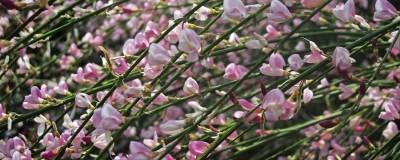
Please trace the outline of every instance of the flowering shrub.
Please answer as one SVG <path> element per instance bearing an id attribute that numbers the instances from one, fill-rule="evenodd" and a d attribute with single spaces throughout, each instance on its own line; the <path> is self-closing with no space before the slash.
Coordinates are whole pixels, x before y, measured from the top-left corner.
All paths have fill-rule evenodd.
<path id="1" fill-rule="evenodd" d="M 212 159 L 400 159 L 400 85 L 400 31 L 400 3 L 395 0 L 150 0 L 38 0 L 0 0 L 0 160 L 58 159 L 172 160 L 177 159 L 199 160 Z"/>

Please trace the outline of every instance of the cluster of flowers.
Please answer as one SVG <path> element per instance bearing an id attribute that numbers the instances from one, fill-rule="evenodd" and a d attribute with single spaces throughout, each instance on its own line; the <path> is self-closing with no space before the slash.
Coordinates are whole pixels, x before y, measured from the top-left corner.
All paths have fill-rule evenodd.
<path id="1" fill-rule="evenodd" d="M 240 159 L 243 155 L 261 159 L 267 156 L 280 156 L 283 160 L 299 156 L 303 159 L 334 159 L 338 157 L 361 159 L 375 147 L 384 147 L 384 142 L 397 138 L 400 115 L 400 73 L 399 64 L 400 45 L 399 34 L 396 30 L 400 24 L 399 12 L 389 0 L 286 0 L 225 0 L 220 2 L 205 0 L 201 2 L 189 0 L 127 0 L 111 1 L 105 0 L 92 2 L 67 0 L 59 2 L 43 0 L 36 2 L 28 0 L 15 1 L 1 0 L 0 15 L 0 62 L 2 70 L 0 77 L 0 138 L 0 159 L 29 160 L 34 158 L 53 159 L 68 158 L 72 159 L 101 158 L 107 153 L 115 160 L 180 159 Z M 284 147 L 298 137 L 301 141 L 297 146 L 305 146 L 292 154 L 274 150 Z M 383 137 L 372 143 L 368 135 L 380 131 Z M 277 144 L 255 143 L 253 138 L 260 138 L 261 142 L 268 141 L 270 136 Z M 264 156 L 263 146 L 274 148 Z M 300 135 L 282 140 L 279 136 L 291 136 Z M 245 154 L 249 151 L 257 152 L 255 156 Z M 36 27 L 48 23 L 48 28 Z"/>

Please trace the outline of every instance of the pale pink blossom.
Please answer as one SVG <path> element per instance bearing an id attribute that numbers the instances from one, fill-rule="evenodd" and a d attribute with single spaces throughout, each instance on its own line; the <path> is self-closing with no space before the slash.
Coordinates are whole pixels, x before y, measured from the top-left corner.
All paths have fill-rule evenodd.
<path id="1" fill-rule="evenodd" d="M 160 131 L 164 134 L 170 135 L 178 133 L 182 131 L 183 131 L 184 128 L 186 123 L 185 120 L 167 120 L 167 121 L 161 124 L 160 127 Z"/>
<path id="2" fill-rule="evenodd" d="M 141 96 L 143 91 L 144 91 L 144 86 L 143 86 L 141 81 L 138 79 L 134 79 L 134 80 L 127 82 L 126 85 L 127 88 L 125 89 L 124 94 L 125 95 L 128 97 L 137 97 Z"/>
<path id="3" fill-rule="evenodd" d="M 277 121 L 281 119 L 286 119 L 290 118 L 290 113 L 286 111 L 293 110 L 290 108 L 293 108 L 292 104 L 286 102 L 286 100 L 283 92 L 279 89 L 274 89 L 270 91 L 263 97 L 263 100 L 261 106 L 261 107 L 265 109 L 265 116 L 268 121 Z"/>
<path id="4" fill-rule="evenodd" d="M 201 44 L 199 36 L 196 32 L 190 29 L 186 28 L 184 29 L 183 29 L 179 35 L 179 44 L 178 46 L 179 50 L 183 51 L 187 53 L 188 53 L 187 61 L 192 62 L 194 62 L 198 60 L 198 54 L 201 48 Z"/>
<path id="5" fill-rule="evenodd" d="M 69 53 L 75 57 L 78 58 L 82 56 L 82 54 L 80 50 L 75 43 L 72 43 L 69 48 L 68 50 L 68 54 Z"/>
<path id="6" fill-rule="evenodd" d="M 99 149 L 104 150 L 108 143 L 110 143 L 113 139 L 110 131 L 99 130 L 95 130 L 91 135 L 91 141 L 92 141 L 94 146 Z"/>
<path id="7" fill-rule="evenodd" d="M 337 69 L 342 71 L 347 70 L 352 66 L 352 62 L 355 60 L 350 57 L 350 53 L 346 48 L 340 47 L 336 47 L 332 56 L 332 62 L 333 64 Z"/>
<path id="8" fill-rule="evenodd" d="M 90 95 L 83 93 L 78 93 L 75 97 L 75 104 L 79 107 L 83 108 L 87 108 L 91 106 L 92 98 Z"/>
<path id="9" fill-rule="evenodd" d="M 312 41 L 309 41 L 310 45 L 311 54 L 304 57 L 304 61 L 307 63 L 319 63 L 325 59 L 327 58 L 322 54 L 324 54 L 322 50 Z"/>
<path id="10" fill-rule="evenodd" d="M 190 141 L 188 145 L 189 151 L 188 156 L 187 154 L 187 158 L 191 160 L 193 159 L 193 160 L 197 158 L 197 156 L 198 156 L 204 153 L 209 145 L 209 143 L 202 141 Z"/>
<path id="11" fill-rule="evenodd" d="M 6 142 L 2 140 L 0 140 L 0 158 L 7 160 L 32 160 L 31 153 L 31 152 L 29 149 L 29 148 L 22 139 L 18 137 L 14 137 L 7 140 Z"/>
<path id="12" fill-rule="evenodd" d="M 393 70 L 388 74 L 387 79 L 399 82 L 400 80 L 400 69 L 396 69 L 394 70 Z"/>
<path id="13" fill-rule="evenodd" d="M 280 37 L 282 34 L 281 32 L 276 29 L 273 25 L 267 25 L 266 28 L 267 33 L 264 36 L 265 39 L 270 40 L 276 39 Z"/>
<path id="14" fill-rule="evenodd" d="M 352 96 L 355 92 L 353 89 L 346 85 L 342 83 L 340 83 L 339 87 L 342 93 L 340 94 L 339 95 L 339 99 L 342 100 L 348 99 L 348 98 Z"/>
<path id="15" fill-rule="evenodd" d="M 157 66 L 167 64 L 171 59 L 171 58 L 167 49 L 166 49 L 160 44 L 159 44 L 154 43 L 150 45 L 149 52 L 147 56 L 147 62 L 152 66 Z"/>
<path id="16" fill-rule="evenodd" d="M 329 81 L 325 78 L 323 78 L 320 82 L 320 83 L 317 87 L 317 88 L 321 88 L 328 87 L 330 85 Z"/>
<path id="17" fill-rule="evenodd" d="M 0 121 L 7 116 L 6 115 L 5 109 L 1 103 L 0 106 Z"/>
<path id="18" fill-rule="evenodd" d="M 391 121 L 390 121 L 387 126 L 384 130 L 382 134 L 386 139 L 390 139 L 395 136 L 395 135 L 399 133 L 399 131 L 398 127 L 395 122 Z"/>
<path id="19" fill-rule="evenodd" d="M 23 105 L 24 108 L 30 110 L 39 108 L 39 105 L 43 102 L 44 102 L 46 98 L 50 97 L 47 92 L 47 86 L 43 85 L 42 85 L 40 89 L 36 86 L 33 86 L 30 91 L 31 91 L 30 95 L 26 96 L 25 96 L 24 100 Z"/>
<path id="20" fill-rule="evenodd" d="M 399 114 L 400 108 L 399 103 L 394 100 L 390 100 L 383 103 L 384 111 L 380 113 L 379 118 L 386 120 L 395 120 L 400 118 L 400 112 Z"/>
<path id="21" fill-rule="evenodd" d="M 273 53 L 269 58 L 269 64 L 263 64 L 260 69 L 260 72 L 265 75 L 272 76 L 283 76 L 284 74 L 284 68 L 283 68 L 286 64 L 282 56 L 278 53 Z"/>
<path id="22" fill-rule="evenodd" d="M 167 96 L 162 93 L 160 94 L 156 97 L 152 103 L 154 104 L 161 105 L 167 103 L 169 101 Z M 154 96 L 155 94 L 156 93 L 152 93 L 151 96 Z"/>
<path id="23" fill-rule="evenodd" d="M 245 6 L 244 5 L 242 1 L 243 0 L 224 0 L 223 3 L 224 14 L 227 18 L 235 20 L 239 20 L 247 15 Z"/>
<path id="24" fill-rule="evenodd" d="M 398 56 L 400 53 L 400 38 L 397 38 L 397 40 L 395 42 L 394 41 L 395 39 L 398 31 L 393 32 L 391 33 L 391 37 L 389 41 L 392 43 L 394 42 L 394 44 L 393 48 L 392 48 L 391 52 L 393 56 Z"/>
<path id="25" fill-rule="evenodd" d="M 303 90 L 303 101 L 305 104 L 309 103 L 312 99 L 313 98 L 313 94 L 312 90 L 311 90 L 308 88 L 307 88 Z"/>
<path id="26" fill-rule="evenodd" d="M 88 63 L 84 68 L 80 67 L 78 69 L 76 74 L 72 74 L 71 77 L 74 81 L 78 83 L 93 82 L 100 78 L 100 77 L 102 74 L 101 67 L 93 63 Z"/>
<path id="27" fill-rule="evenodd" d="M 389 20 L 397 16 L 398 15 L 398 11 L 397 10 L 389 1 L 385 0 L 377 0 L 375 4 L 375 8 L 374 17 L 373 16 L 374 21 L 381 22 Z"/>
<path id="28" fill-rule="evenodd" d="M 244 118 L 247 122 L 256 121 L 254 122 L 259 122 L 261 120 L 262 116 L 262 112 L 261 108 L 254 109 L 258 106 L 244 99 L 239 99 L 238 101 L 240 105 L 244 111 L 238 111 L 234 113 L 234 117 L 237 118 Z M 243 117 L 248 113 L 250 112 L 253 111 L 251 114 L 246 117 Z M 255 109 L 255 111 L 252 110 Z"/>
<path id="29" fill-rule="evenodd" d="M 29 72 L 31 69 L 32 71 L 32 65 L 30 63 L 30 57 L 27 55 L 25 55 L 23 56 L 19 58 L 18 57 L 17 63 L 19 68 L 16 70 L 17 74 L 25 74 Z"/>
<path id="30" fill-rule="evenodd" d="M 289 66 L 292 70 L 297 71 L 301 68 L 303 64 L 303 60 L 301 58 L 299 54 L 294 54 L 290 56 L 289 56 L 288 60 Z"/>
<path id="31" fill-rule="evenodd" d="M 123 46 L 122 51 L 124 54 L 125 55 L 134 55 L 138 50 L 135 45 L 135 40 L 133 39 L 129 39 L 126 41 L 125 42 Z"/>
<path id="32" fill-rule="evenodd" d="M 289 10 L 283 3 L 278 0 L 272 0 L 269 10 L 268 17 L 268 21 L 278 23 L 285 21 L 286 21 L 292 17 L 292 15 Z"/>
<path id="33" fill-rule="evenodd" d="M 249 70 L 245 67 L 241 65 L 237 65 L 233 63 L 230 63 L 225 69 L 225 74 L 222 76 L 226 79 L 231 80 L 237 80 L 243 77 L 248 71 Z"/>
<path id="34" fill-rule="evenodd" d="M 194 16 L 197 20 L 202 21 L 206 21 L 209 15 L 212 13 L 210 8 L 208 8 L 204 6 L 200 7 L 194 14 Z"/>
<path id="35" fill-rule="evenodd" d="M 199 86 L 197 82 L 191 77 L 189 77 L 185 82 L 183 88 L 183 92 L 187 95 L 198 94 L 199 92 Z"/>
<path id="36" fill-rule="evenodd" d="M 354 0 L 346 0 L 348 1 L 344 4 L 340 4 L 336 6 L 333 10 L 333 14 L 339 19 L 344 22 L 352 22 L 354 19 L 356 13 L 355 8 L 355 4 Z"/>
<path id="37" fill-rule="evenodd" d="M 163 67 L 164 66 L 159 65 L 151 66 L 150 64 L 146 64 L 144 68 L 144 75 L 146 78 L 153 79 L 157 77 L 157 76 L 161 74 Z"/>
<path id="38" fill-rule="evenodd" d="M 53 90 L 58 94 L 63 95 L 67 95 L 69 93 L 68 89 L 68 85 L 64 80 L 60 80 L 59 84 L 56 86 L 55 86 Z"/>
<path id="39" fill-rule="evenodd" d="M 64 70 L 69 68 L 76 60 L 73 56 L 67 55 L 63 55 L 59 60 L 59 62 L 58 62 L 60 66 L 60 68 Z"/>
<path id="40" fill-rule="evenodd" d="M 126 72 L 124 71 L 127 71 L 129 67 L 128 64 L 124 58 L 119 58 L 115 60 L 116 67 L 113 70 L 114 72 L 118 74 L 122 74 Z"/>
<path id="41" fill-rule="evenodd" d="M 93 116 L 91 120 L 93 124 L 96 129 L 111 130 L 117 129 L 122 122 L 123 122 L 123 118 L 120 112 L 112 106 L 109 104 L 107 103 L 102 106 L 102 107 L 95 110 Z"/>
<path id="42" fill-rule="evenodd" d="M 246 42 L 245 45 L 247 48 L 252 49 L 259 49 L 263 48 L 263 45 L 259 42 L 261 41 L 255 40 L 250 40 Z"/>
<path id="43" fill-rule="evenodd" d="M 159 27 L 158 24 L 152 21 L 148 21 L 150 22 L 147 22 L 144 33 L 145 36 L 150 42 L 160 34 L 159 29 L 158 31 Z"/>
<path id="44" fill-rule="evenodd" d="M 152 151 L 146 146 L 143 144 L 139 142 L 133 141 L 131 141 L 129 145 L 130 154 L 128 155 L 128 159 L 131 160 L 150 160 L 152 155 Z"/>

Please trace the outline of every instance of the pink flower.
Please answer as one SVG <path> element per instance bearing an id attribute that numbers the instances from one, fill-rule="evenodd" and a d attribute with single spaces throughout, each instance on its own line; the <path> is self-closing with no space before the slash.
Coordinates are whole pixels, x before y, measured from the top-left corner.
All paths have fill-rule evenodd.
<path id="1" fill-rule="evenodd" d="M 310 55 L 306 55 L 304 59 L 305 62 L 308 63 L 319 63 L 325 59 L 327 58 L 323 55 L 323 51 L 320 49 L 319 48 L 313 41 L 309 41 L 310 45 L 311 54 Z"/>
<path id="2" fill-rule="evenodd" d="M 170 60 L 171 59 L 169 54 L 168 50 L 164 48 L 161 44 L 157 44 L 153 43 L 154 44 L 151 44 L 149 49 L 149 53 L 147 56 L 147 62 L 152 66 L 157 66 L 167 64 Z"/>
<path id="3" fill-rule="evenodd" d="M 92 122 L 93 124 L 96 129 L 113 130 L 119 127 L 119 125 L 123 122 L 123 118 L 121 114 L 114 107 L 107 103 L 103 105 L 103 107 L 96 109 L 92 118 Z"/>
<path id="4" fill-rule="evenodd" d="M 286 100 L 283 92 L 279 89 L 274 89 L 270 91 L 263 97 L 262 105 L 261 103 L 261 108 L 265 109 L 265 116 L 268 121 L 273 121 L 290 119 L 293 116 L 294 112 L 296 106 L 294 102 L 288 101 Z"/>
<path id="5" fill-rule="evenodd" d="M 281 32 L 278 31 L 275 27 L 271 25 L 267 25 L 266 29 L 267 33 L 264 35 L 265 39 L 270 40 L 276 39 L 280 37 L 282 35 Z"/>
<path id="6" fill-rule="evenodd" d="M 0 104 L 0 122 L 1 120 L 1 119 L 5 118 L 6 114 L 5 109 L 4 109 L 2 104 Z"/>
<path id="7" fill-rule="evenodd" d="M 31 156 L 31 152 L 29 149 L 29 148 L 22 139 L 18 137 L 8 139 L 5 143 L 3 140 L 0 140 L 0 158 L 7 160 L 32 160 Z"/>
<path id="8" fill-rule="evenodd" d="M 17 63 L 19 67 L 17 70 L 17 74 L 23 74 L 27 73 L 32 69 L 32 65 L 30 64 L 29 57 L 28 55 L 26 55 L 22 56 L 22 57 L 18 59 Z"/>
<path id="9" fill-rule="evenodd" d="M 393 43 L 395 43 L 391 51 L 392 55 L 394 56 L 398 56 L 400 53 L 400 42 L 399 38 Z M 394 41 L 398 31 L 393 32 L 391 33 L 391 37 L 389 41 L 392 43 L 394 42 L 392 41 Z"/>
<path id="10" fill-rule="evenodd" d="M 82 54 L 80 50 L 75 43 L 72 43 L 69 48 L 68 50 L 68 54 L 69 53 L 75 57 L 78 58 L 82 56 Z"/>
<path id="11" fill-rule="evenodd" d="M 350 53 L 346 48 L 340 47 L 336 47 L 336 48 L 332 56 L 332 62 L 335 67 L 339 70 L 341 71 L 348 70 L 352 65 L 351 63 L 355 60 L 350 57 Z"/>
<path id="12" fill-rule="evenodd" d="M 160 35 L 159 34 L 158 28 L 159 28 L 157 23 L 153 22 L 154 21 L 149 21 L 146 25 L 145 29 L 145 33 L 144 34 L 147 40 L 148 39 L 150 41 L 154 38 L 158 36 L 156 35 Z"/>
<path id="13" fill-rule="evenodd" d="M 375 8 L 374 17 L 373 16 L 374 21 L 380 22 L 389 20 L 397 16 L 398 14 L 396 9 L 391 3 L 386 0 L 377 0 L 375 4 Z"/>
<path id="14" fill-rule="evenodd" d="M 366 28 L 370 29 L 371 27 L 367 21 L 362 17 L 358 15 L 357 16 L 356 14 L 355 19 L 359 24 L 361 26 L 365 28 Z"/>
<path id="15" fill-rule="evenodd" d="M 110 131 L 100 130 L 94 130 L 91 135 L 91 141 L 92 141 L 94 146 L 99 149 L 103 150 L 107 145 L 107 144 L 111 142 L 113 138 L 112 139 L 111 133 Z"/>
<path id="16" fill-rule="evenodd" d="M 305 104 L 309 103 L 312 99 L 313 98 L 313 94 L 312 90 L 311 90 L 308 88 L 307 88 L 303 90 L 303 101 Z"/>
<path id="17" fill-rule="evenodd" d="M 260 69 L 260 72 L 265 75 L 272 76 L 283 76 L 284 74 L 284 70 L 283 68 L 286 64 L 282 56 L 278 53 L 273 53 L 269 58 L 269 64 L 263 64 Z"/>
<path id="18" fill-rule="evenodd" d="M 262 110 L 259 108 L 257 109 L 247 117 L 244 117 L 248 112 L 249 112 L 256 108 L 257 106 L 254 104 L 244 99 L 239 99 L 238 101 L 244 111 L 238 111 L 234 113 L 234 117 L 237 118 L 242 118 L 243 116 L 245 119 L 247 122 L 253 121 L 258 122 L 261 120 L 261 116 Z"/>
<path id="19" fill-rule="evenodd" d="M 168 107 L 164 113 L 164 119 L 167 120 L 174 120 L 182 117 L 186 114 L 185 113 L 182 109 L 181 107 L 171 106 L 172 107 Z M 188 103 L 190 103 L 189 101 Z"/>
<path id="20" fill-rule="evenodd" d="M 206 21 L 209 15 L 212 13 L 210 8 L 208 8 L 204 6 L 203 6 L 199 8 L 198 11 L 195 12 L 194 15 L 195 18 L 200 21 Z"/>
<path id="21" fill-rule="evenodd" d="M 163 67 L 164 66 L 159 65 L 151 66 L 150 64 L 146 64 L 144 68 L 144 75 L 146 78 L 153 79 L 157 77 L 157 76 L 161 74 Z"/>
<path id="22" fill-rule="evenodd" d="M 63 55 L 59 60 L 59 62 L 60 68 L 64 70 L 69 68 L 75 61 L 75 58 L 72 56 L 67 55 Z M 21 66 L 20 67 L 21 69 Z"/>
<path id="23" fill-rule="evenodd" d="M 262 49 L 263 47 L 263 45 L 259 42 L 261 41 L 255 40 L 250 40 L 246 42 L 245 45 L 247 48 L 252 49 Z"/>
<path id="24" fill-rule="evenodd" d="M 390 139 L 395 136 L 399 132 L 398 127 L 395 122 L 390 121 L 385 129 L 382 134 L 386 139 Z"/>
<path id="25" fill-rule="evenodd" d="M 39 105 L 48 97 L 50 97 L 51 96 L 47 94 L 47 86 L 43 85 L 42 85 L 40 90 L 37 86 L 33 86 L 31 89 L 31 94 L 27 96 L 26 95 L 23 103 L 23 107 L 26 109 L 30 110 L 39 108 Z"/>
<path id="26" fill-rule="evenodd" d="M 245 6 L 241 0 L 224 0 L 223 2 L 223 6 L 224 12 L 223 14 L 227 17 L 234 20 L 239 20 L 247 15 Z"/>
<path id="27" fill-rule="evenodd" d="M 128 159 L 131 160 L 146 160 L 151 158 L 152 151 L 146 146 L 143 144 L 138 142 L 132 141 L 131 141 L 129 145 L 130 155 L 128 155 Z"/>
<path id="28" fill-rule="evenodd" d="M 299 54 L 294 54 L 290 56 L 289 55 L 288 61 L 289 65 L 292 70 L 297 71 L 301 68 L 303 64 L 303 60 L 301 58 Z"/>
<path id="29" fill-rule="evenodd" d="M 189 154 L 195 158 L 196 157 L 204 153 L 209 145 L 209 143 L 202 141 L 190 141 L 188 146 L 189 150 Z"/>
<path id="30" fill-rule="evenodd" d="M 61 80 L 57 86 L 55 86 L 53 90 L 57 93 L 63 95 L 67 95 L 69 93 L 68 88 L 68 84 L 63 80 Z"/>
<path id="31" fill-rule="evenodd" d="M 400 113 L 399 115 L 400 108 L 399 103 L 394 100 L 390 100 L 388 101 L 383 103 L 383 106 L 385 111 L 380 113 L 379 118 L 386 120 L 395 120 L 400 118 Z"/>
<path id="32" fill-rule="evenodd" d="M 91 82 L 93 82 L 97 80 L 102 74 L 101 67 L 97 65 L 92 63 L 88 63 L 84 68 L 79 67 L 76 74 L 72 74 L 71 76 L 74 81 L 78 83 Z"/>
<path id="33" fill-rule="evenodd" d="M 292 15 L 286 6 L 278 0 L 272 0 L 270 7 L 269 13 L 268 15 L 268 19 L 269 21 L 279 23 L 287 20 L 291 18 L 292 16 Z"/>
<path id="34" fill-rule="evenodd" d="M 318 88 L 322 88 L 326 87 L 330 85 L 328 80 L 325 78 L 323 78 L 320 82 L 320 84 L 316 87 Z"/>
<path id="35" fill-rule="evenodd" d="M 387 79 L 399 82 L 400 80 L 400 69 L 395 69 L 397 70 L 393 70 L 388 74 Z"/>
<path id="36" fill-rule="evenodd" d="M 78 93 L 75 97 L 75 104 L 79 107 L 83 108 L 87 108 L 87 107 L 91 106 L 92 97 L 91 96 L 84 93 Z"/>
<path id="37" fill-rule="evenodd" d="M 274 89 L 270 91 L 264 96 L 263 101 L 261 107 L 267 110 L 265 112 L 267 120 L 271 121 L 275 121 L 279 120 L 279 117 L 283 114 L 284 110 L 283 109 L 283 105 L 285 102 L 285 97 L 283 93 L 280 89 Z"/>
<path id="38" fill-rule="evenodd" d="M 128 39 L 124 44 L 122 50 L 125 56 L 126 55 L 134 55 L 137 51 L 138 53 L 138 50 L 135 45 L 135 40 L 133 39 Z"/>
<path id="39" fill-rule="evenodd" d="M 199 86 L 197 82 L 191 77 L 189 77 L 185 82 L 183 88 L 183 92 L 187 95 L 198 94 L 199 92 Z"/>
<path id="40" fill-rule="evenodd" d="M 139 79 L 135 79 L 126 83 L 127 87 L 124 92 L 124 96 L 125 95 L 128 97 L 137 97 L 141 96 L 143 91 L 144 91 L 144 86 L 143 86 L 141 81 Z"/>
<path id="41" fill-rule="evenodd" d="M 117 67 L 113 69 L 114 72 L 118 74 L 122 74 L 126 71 L 127 71 L 129 67 L 128 64 L 124 58 L 119 58 L 115 60 L 116 65 Z"/>
<path id="42" fill-rule="evenodd" d="M 161 124 L 160 127 L 160 131 L 164 134 L 170 135 L 175 134 L 181 132 L 184 128 L 186 123 L 185 120 L 167 120 L 167 121 Z"/>
<path id="43" fill-rule="evenodd" d="M 312 9 L 313 8 L 319 7 L 324 1 L 320 0 L 301 0 L 301 4 L 306 8 Z"/>
<path id="44" fill-rule="evenodd" d="M 199 36 L 196 32 L 190 29 L 186 28 L 184 29 L 183 29 L 179 35 L 179 44 L 178 46 L 179 50 L 183 51 L 189 54 L 187 58 L 187 61 L 192 62 L 194 62 L 198 60 L 198 54 L 201 48 L 201 44 Z"/>
<path id="45" fill-rule="evenodd" d="M 169 101 L 167 96 L 162 93 L 161 94 L 160 93 L 152 103 L 154 104 L 161 105 L 167 103 Z M 155 93 L 152 93 L 151 96 L 154 96 Z"/>
<path id="46" fill-rule="evenodd" d="M 149 42 L 145 35 L 144 34 L 140 32 L 141 33 L 138 33 L 135 37 L 135 48 L 140 49 L 144 49 L 148 47 L 149 46 Z"/>
<path id="47" fill-rule="evenodd" d="M 347 86 L 342 83 L 340 83 L 339 87 L 342 93 L 339 95 L 339 99 L 342 100 L 344 100 L 348 98 L 354 94 L 355 93 L 352 88 L 351 88 Z"/>
<path id="48" fill-rule="evenodd" d="M 230 80 L 237 80 L 243 77 L 248 71 L 249 70 L 245 67 L 241 65 L 237 65 L 233 63 L 230 63 L 225 69 L 225 75 L 224 73 L 223 78 Z"/>
<path id="49" fill-rule="evenodd" d="M 346 151 L 346 148 L 337 143 L 336 140 L 331 140 L 331 145 L 335 152 L 341 153 L 343 153 L 341 154 L 346 153 L 347 149 Z"/>
<path id="50" fill-rule="evenodd" d="M 355 4 L 354 0 L 346 0 L 348 1 L 344 4 L 340 4 L 336 6 L 333 10 L 333 14 L 339 19 L 344 22 L 352 22 L 354 19 L 356 13 L 355 8 Z"/>

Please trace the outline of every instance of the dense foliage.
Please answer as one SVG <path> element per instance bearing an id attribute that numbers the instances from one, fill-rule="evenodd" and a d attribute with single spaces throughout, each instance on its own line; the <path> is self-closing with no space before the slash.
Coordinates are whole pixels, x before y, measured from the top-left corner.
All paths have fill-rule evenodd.
<path id="1" fill-rule="evenodd" d="M 400 159 L 400 85 L 400 16 L 400 1 L 394 0 L 38 0 L 0 0 L 0 160 L 59 159 L 171 160 L 178 159 L 198 160 L 209 159 L 326 159 L 330 160 L 343 159 Z"/>

